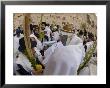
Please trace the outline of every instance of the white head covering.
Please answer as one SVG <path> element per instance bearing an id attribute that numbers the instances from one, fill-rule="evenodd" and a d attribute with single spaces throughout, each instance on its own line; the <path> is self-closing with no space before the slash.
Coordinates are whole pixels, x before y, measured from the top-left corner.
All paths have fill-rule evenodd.
<path id="1" fill-rule="evenodd" d="M 42 63 L 45 65 L 46 65 L 49 60 L 51 55 L 54 53 L 55 49 L 63 47 L 63 46 L 62 42 L 58 42 L 56 43 L 55 43 L 44 52 L 45 59 L 44 59 Z"/>
<path id="2" fill-rule="evenodd" d="M 75 34 L 74 34 L 71 41 L 70 41 L 69 45 L 76 45 L 80 43 L 83 43 L 83 40 Z"/>
<path id="3" fill-rule="evenodd" d="M 83 59 L 83 52 L 81 48 L 82 45 L 68 45 L 70 46 L 66 46 L 56 49 L 54 53 L 51 55 L 49 60 L 46 66 L 45 65 L 44 75 L 75 75 L 77 74 L 77 70 L 80 64 L 82 59 Z"/>
<path id="4" fill-rule="evenodd" d="M 43 47 L 41 41 L 39 40 L 38 39 L 34 34 L 32 34 L 29 36 L 35 38 L 35 39 L 37 43 L 37 48 L 38 50 L 42 50 Z"/>

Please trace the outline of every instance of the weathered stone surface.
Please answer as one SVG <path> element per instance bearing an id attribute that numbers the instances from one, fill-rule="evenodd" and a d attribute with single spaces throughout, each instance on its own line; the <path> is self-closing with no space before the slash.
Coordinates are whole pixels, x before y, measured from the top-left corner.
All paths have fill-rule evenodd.
<path id="1" fill-rule="evenodd" d="M 96 34 L 97 24 L 97 17 L 95 13 L 50 13 L 52 14 L 48 13 L 44 13 L 42 19 L 42 21 L 44 21 L 50 24 L 57 24 L 61 26 L 62 28 L 62 22 L 65 22 L 67 24 L 72 24 L 74 28 L 81 29 L 82 31 L 81 25 L 82 23 L 86 24 L 87 30 L 95 34 Z M 14 16 L 14 28 L 15 30 L 18 26 L 23 24 L 23 17 L 24 17 L 23 13 L 16 13 L 12 16 Z M 38 25 L 40 23 L 41 19 L 41 14 L 39 13 L 31 13 L 30 16 L 31 16 L 30 20 L 32 24 Z M 91 24 L 88 23 L 88 19 L 87 15 L 89 15 L 89 20 Z"/>

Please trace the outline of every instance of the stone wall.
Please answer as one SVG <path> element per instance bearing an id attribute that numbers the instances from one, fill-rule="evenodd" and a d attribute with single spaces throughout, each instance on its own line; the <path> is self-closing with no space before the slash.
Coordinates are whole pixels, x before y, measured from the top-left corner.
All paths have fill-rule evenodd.
<path id="1" fill-rule="evenodd" d="M 97 17 L 95 13 L 50 13 L 52 14 L 48 13 L 42 13 L 43 17 L 42 15 L 42 21 L 44 21 L 50 24 L 57 24 L 61 26 L 62 26 L 62 22 L 65 22 L 67 24 L 72 24 L 74 28 L 81 29 L 82 29 L 82 26 L 80 25 L 84 24 L 86 25 L 86 29 L 91 32 L 95 34 L 97 33 Z M 16 13 L 13 15 L 14 19 L 14 28 L 15 30 L 18 26 L 23 24 L 23 21 L 24 17 L 23 13 Z M 41 14 L 39 13 L 31 13 L 31 16 L 30 21 L 32 24 L 39 25 L 39 24 L 41 21 Z M 87 15 L 89 15 L 89 19 L 90 23 L 88 23 L 88 20 Z M 93 28 L 92 26 L 93 24 Z"/>

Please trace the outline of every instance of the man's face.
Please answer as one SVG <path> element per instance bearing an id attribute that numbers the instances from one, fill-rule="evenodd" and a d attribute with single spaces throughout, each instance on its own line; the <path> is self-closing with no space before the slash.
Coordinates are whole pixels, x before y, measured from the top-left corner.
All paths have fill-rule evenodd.
<path id="1" fill-rule="evenodd" d="M 43 23 L 42 25 L 42 29 L 45 29 L 45 25 Z"/>
<path id="2" fill-rule="evenodd" d="M 18 32 L 17 37 L 20 37 L 20 33 L 19 34 Z"/>

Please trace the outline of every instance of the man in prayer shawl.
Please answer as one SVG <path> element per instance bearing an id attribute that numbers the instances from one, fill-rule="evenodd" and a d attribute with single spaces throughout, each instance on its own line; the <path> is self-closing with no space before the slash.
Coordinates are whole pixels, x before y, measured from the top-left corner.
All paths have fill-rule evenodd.
<path id="1" fill-rule="evenodd" d="M 59 39 L 59 33 L 57 27 L 55 28 L 54 26 L 54 30 L 56 30 L 52 33 L 53 35 L 53 40 L 56 41 Z"/>
<path id="2" fill-rule="evenodd" d="M 16 64 L 17 64 L 17 67 L 19 67 L 16 69 L 21 75 L 31 75 L 34 74 L 32 73 L 33 71 L 35 72 L 30 62 L 24 53 L 26 49 L 26 46 L 25 45 L 24 37 L 19 40 L 19 44 L 20 44 L 19 48 L 18 48 L 20 52 L 19 53 L 18 56 L 16 56 Z M 36 63 L 41 64 L 40 60 L 41 60 L 41 56 L 40 56 L 40 53 L 38 53 L 38 50 L 37 50 L 36 45 L 37 45 L 37 42 L 35 41 L 35 38 L 32 37 L 30 38 L 30 42 L 31 42 L 31 49 L 32 49 L 33 53 L 34 56 L 36 56 Z M 38 59 L 37 59 L 38 58 Z M 43 65 L 42 66 L 43 66 Z M 19 68 L 19 69 L 18 69 Z"/>
<path id="3" fill-rule="evenodd" d="M 17 29 L 16 29 L 15 33 L 16 31 L 16 35 L 15 35 L 13 40 L 14 48 L 14 55 L 13 53 L 14 57 L 13 62 L 14 67 L 13 65 L 14 73 L 15 75 L 17 67 L 16 62 L 16 57 L 19 53 L 19 49 L 18 51 L 19 45 L 19 41 L 23 36 L 23 34 L 21 34 L 21 30 Z"/>
<path id="4" fill-rule="evenodd" d="M 21 30 L 17 29 L 16 30 L 16 35 L 14 37 L 14 52 L 15 54 L 18 50 L 19 44 L 19 38 L 20 40 L 23 36 L 23 34 L 21 34 Z"/>
<path id="5" fill-rule="evenodd" d="M 45 36 L 43 37 L 48 41 L 52 40 L 51 39 L 51 37 L 50 37 L 52 33 L 52 31 L 50 29 L 49 24 L 46 24 L 46 26 L 44 32 Z"/>
<path id="6" fill-rule="evenodd" d="M 90 33 L 89 35 L 88 33 L 88 42 L 86 43 L 87 49 L 88 52 L 92 46 L 93 48 L 94 40 L 94 35 Z"/>
<path id="7" fill-rule="evenodd" d="M 37 48 L 39 51 L 43 49 L 43 47 L 41 41 L 33 34 L 31 34 L 30 37 L 33 37 L 37 43 Z"/>
<path id="8" fill-rule="evenodd" d="M 83 32 L 81 30 L 77 36 L 75 33 L 75 31 L 73 31 L 73 35 L 71 41 L 70 41 L 69 45 L 77 45 L 79 43 L 83 43 L 83 38 L 82 40 Z M 79 35 L 79 36 L 78 37 L 78 35 Z"/>
<path id="9" fill-rule="evenodd" d="M 31 39 L 32 39 L 37 42 L 37 43 L 34 48 L 35 52 L 36 52 L 35 54 L 36 58 L 37 56 L 39 60 L 41 63 L 43 60 L 43 58 L 40 52 L 41 49 L 42 51 L 43 47 L 41 43 L 34 34 L 32 34 L 30 35 Z"/>
<path id="10" fill-rule="evenodd" d="M 17 66 L 13 68 L 15 69 L 14 70 L 18 72 L 19 74 L 24 75 L 31 75 L 31 71 L 33 68 L 32 69 L 31 64 L 26 56 L 23 54 L 26 48 L 25 45 L 24 37 L 20 39 L 19 42 L 19 49 L 18 47 L 19 52 L 14 58 L 14 66 Z"/>
<path id="11" fill-rule="evenodd" d="M 76 45 L 71 45 L 60 47 L 62 48 L 55 49 L 54 53 L 51 55 L 46 65 L 45 66 L 44 73 L 42 74 L 47 75 L 77 75 L 77 71 L 81 62 L 83 59 L 84 58 L 83 53 L 85 52 L 83 46 L 83 45 L 84 44 L 80 43 Z"/>
<path id="12" fill-rule="evenodd" d="M 38 38 L 40 38 L 38 31 L 39 28 L 37 24 L 36 26 L 36 28 L 37 29 L 33 30 L 33 34 Z"/>
<path id="13" fill-rule="evenodd" d="M 20 53 L 19 54 L 17 58 L 16 59 L 17 68 L 19 68 L 15 70 L 17 70 L 17 73 L 18 71 L 20 75 L 31 75 L 32 70 L 34 70 L 31 64 L 28 59 L 24 54 Z"/>
<path id="14" fill-rule="evenodd" d="M 96 75 L 97 73 L 97 58 L 94 54 L 96 53 L 96 48 L 90 60 L 87 64 L 79 73 L 79 75 Z M 88 35 L 89 39 L 87 43 L 86 42 L 87 49 L 86 53 L 87 52 L 93 47 L 94 41 L 93 43 L 94 39 L 93 35 L 90 34 Z"/>
<path id="15" fill-rule="evenodd" d="M 45 66 L 50 59 L 50 56 L 54 53 L 55 49 L 57 49 L 63 47 L 63 45 L 61 41 L 60 42 L 60 38 L 59 38 L 56 43 L 55 43 L 44 52 L 44 58 L 45 58 L 42 62 L 43 66 L 44 64 Z M 52 58 L 51 57 L 51 59 L 52 59 Z"/>

